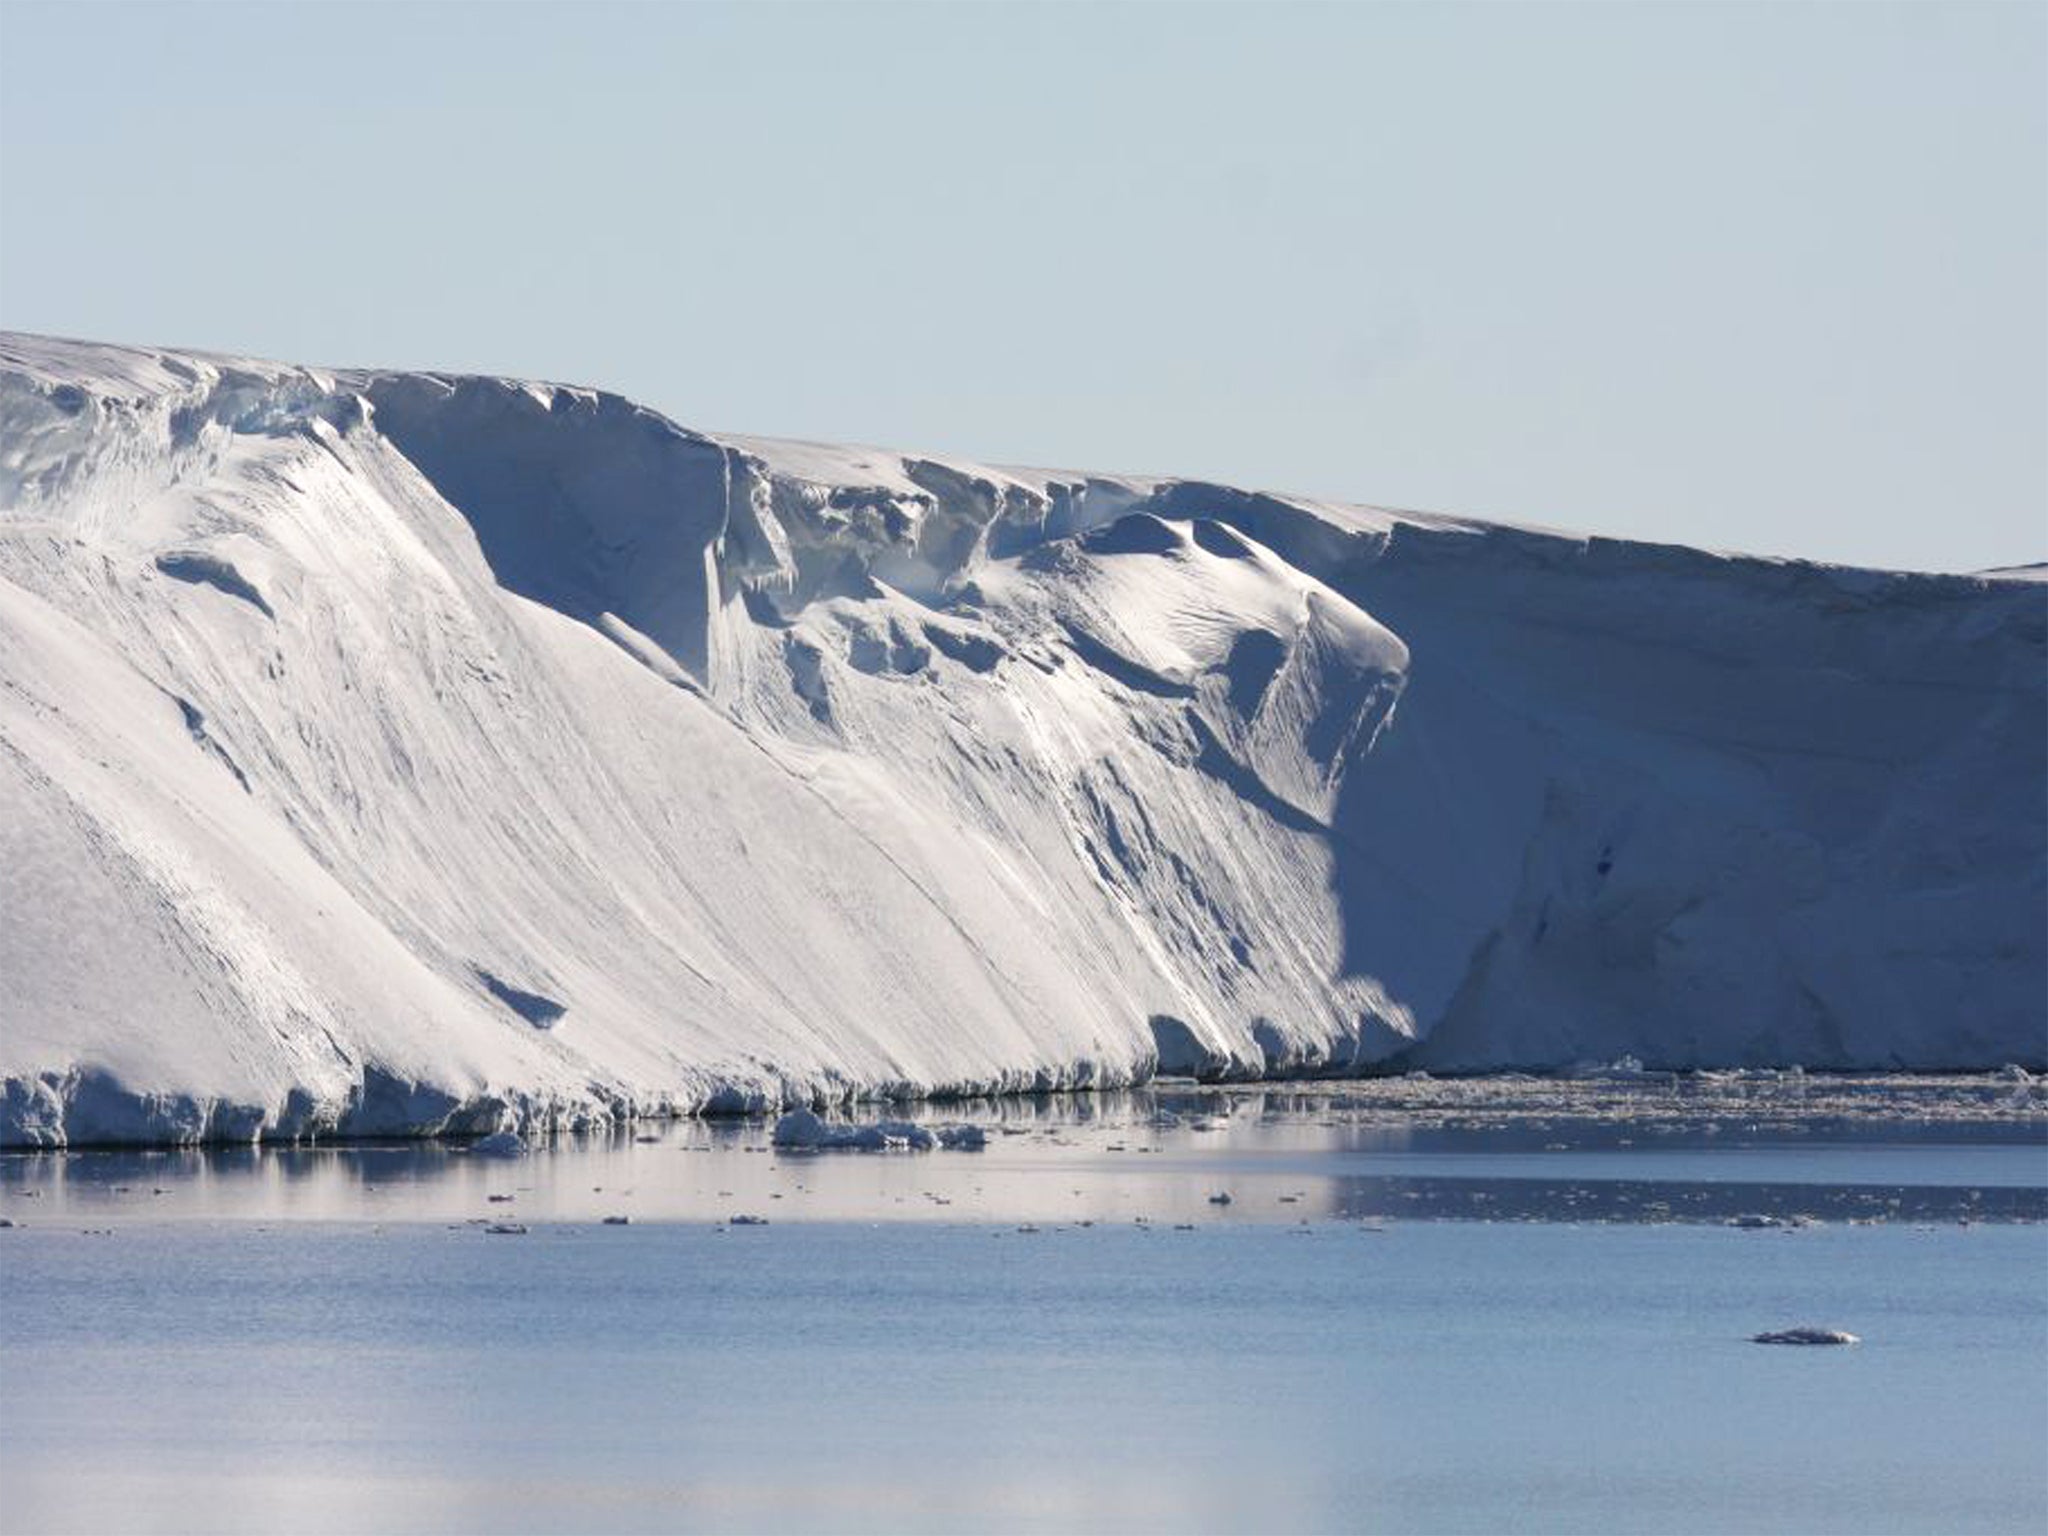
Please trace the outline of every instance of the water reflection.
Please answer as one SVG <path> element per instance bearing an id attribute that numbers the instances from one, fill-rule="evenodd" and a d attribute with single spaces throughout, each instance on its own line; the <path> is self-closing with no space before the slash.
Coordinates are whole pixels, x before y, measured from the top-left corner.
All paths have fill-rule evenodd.
<path id="1" fill-rule="evenodd" d="M 2048 1498 L 2040 1464 L 2042 1227 L 1829 1226 L 1797 1237 L 1696 1225 L 1317 1221 L 1308 1226 L 1117 1227 L 1026 1236 L 1002 1226 L 801 1223 L 753 1234 L 671 1223 L 627 1232 L 561 1223 L 510 1241 L 429 1226 L 156 1222 L 107 1240 L 0 1232 L 10 1299 L 0 1311 L 0 1525 L 33 1531 L 181 1530 L 309 1532 L 1148 1529 L 1789 1531 L 2043 1530 Z M 1849 1328 L 1868 1342 L 1855 1351 L 1757 1350 L 1751 1334 L 1805 1319 Z"/>
<path id="2" fill-rule="evenodd" d="M 902 1113 L 925 1122 L 972 1121 L 988 1132 L 984 1152 L 804 1153 L 773 1148 L 768 1119 L 679 1122 L 557 1139 L 524 1158 L 498 1159 L 446 1141 L 0 1155 L 0 1214 L 21 1225 L 180 1220 L 447 1222 L 727 1221 L 742 1214 L 778 1220 L 1183 1224 L 1442 1218 L 1531 1221 L 1724 1221 L 1737 1216 L 1917 1222 L 2048 1218 L 2048 1115 L 2037 1083 L 1996 1078 L 1814 1080 L 1771 1074 L 1741 1078 L 1578 1083 L 1521 1079 L 1213 1088 L 1167 1084 L 1131 1091 L 921 1105 Z"/>

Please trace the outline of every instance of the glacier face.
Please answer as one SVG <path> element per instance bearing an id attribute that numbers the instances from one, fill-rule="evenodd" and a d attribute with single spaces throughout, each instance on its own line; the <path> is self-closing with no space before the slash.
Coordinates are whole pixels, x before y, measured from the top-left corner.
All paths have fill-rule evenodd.
<path id="1" fill-rule="evenodd" d="M 1980 1067 L 2048 1058 L 2048 587 L 2022 578 L 1899 575 L 1740 558 L 1259 495 L 1198 482 L 1001 469 L 890 452 L 698 434 L 606 393 L 493 379 L 310 370 L 237 359 L 0 336 L 0 1143 L 502 1130 L 877 1094 L 1120 1084 L 1149 1074 L 1549 1068 L 1630 1054 L 1658 1066 Z"/>

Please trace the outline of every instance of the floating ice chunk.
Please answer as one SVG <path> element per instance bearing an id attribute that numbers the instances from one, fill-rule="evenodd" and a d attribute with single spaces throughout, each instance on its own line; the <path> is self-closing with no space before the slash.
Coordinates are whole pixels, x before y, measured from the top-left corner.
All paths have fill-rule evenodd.
<path id="1" fill-rule="evenodd" d="M 771 1140 L 777 1148 L 823 1150 L 828 1149 L 883 1150 L 892 1145 L 921 1149 L 935 1144 L 929 1133 L 906 1122 L 879 1121 L 868 1125 L 840 1125 L 828 1123 L 809 1109 L 797 1109 L 782 1116 L 775 1125 Z"/>
<path id="2" fill-rule="evenodd" d="M 483 1138 L 473 1144 L 470 1150 L 474 1155 L 513 1158 L 523 1156 L 527 1150 L 527 1145 L 523 1138 L 512 1132 L 500 1132 Z"/>
<path id="3" fill-rule="evenodd" d="M 930 1150 L 936 1147 L 959 1150 L 981 1150 L 986 1146 L 985 1132 L 974 1125 L 929 1127 L 901 1120 L 882 1120 L 863 1125 L 832 1125 L 811 1111 L 799 1108 L 779 1118 L 772 1134 L 772 1143 L 779 1148 L 794 1150 Z"/>
<path id="4" fill-rule="evenodd" d="M 1644 1065 L 1640 1059 L 1632 1054 L 1624 1054 L 1612 1061 L 1604 1063 L 1587 1060 L 1576 1061 L 1562 1074 L 1571 1078 L 1591 1080 L 1640 1078 L 1646 1075 Z"/>
<path id="5" fill-rule="evenodd" d="M 1853 1345 L 1860 1343 L 1859 1337 L 1845 1331 L 1807 1326 L 1800 1326 L 1781 1330 L 1763 1332 L 1752 1336 L 1752 1342 L 1763 1344 L 1809 1346 L 1830 1346 Z"/>
<path id="6" fill-rule="evenodd" d="M 801 1108 L 789 1112 L 780 1117 L 773 1128 L 771 1139 L 773 1145 L 780 1148 L 813 1148 L 825 1145 L 841 1128 L 830 1127 L 814 1112 Z"/>

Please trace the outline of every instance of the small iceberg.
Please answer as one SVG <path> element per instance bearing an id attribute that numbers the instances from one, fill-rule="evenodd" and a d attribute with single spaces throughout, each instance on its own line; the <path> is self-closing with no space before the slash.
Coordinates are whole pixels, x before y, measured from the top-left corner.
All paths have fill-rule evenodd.
<path id="1" fill-rule="evenodd" d="M 857 1150 L 864 1151 L 949 1149 L 954 1150 L 982 1150 L 986 1146 L 986 1134 L 980 1126 L 961 1124 L 930 1127 L 900 1120 L 882 1120 L 867 1124 L 830 1124 L 808 1109 L 798 1109 L 781 1116 L 773 1129 L 772 1144 L 784 1150 Z"/>
<path id="2" fill-rule="evenodd" d="M 1560 1075 L 1570 1079 L 1596 1081 L 1606 1080 L 1623 1081 L 1641 1080 L 1647 1077 L 1669 1075 L 1648 1073 L 1641 1059 L 1633 1054 L 1625 1053 L 1611 1061 L 1605 1062 L 1588 1059 L 1579 1060 L 1569 1065 Z"/>
<path id="3" fill-rule="evenodd" d="M 523 1138 L 516 1133 L 507 1131 L 484 1137 L 473 1144 L 470 1149 L 472 1155 L 491 1157 L 515 1158 L 525 1155 L 528 1146 Z"/>
<path id="4" fill-rule="evenodd" d="M 1751 1342 L 1762 1344 L 1805 1346 L 1842 1346 L 1855 1345 L 1861 1342 L 1858 1336 L 1845 1331 L 1807 1326 L 1800 1326 L 1787 1329 L 1763 1332 L 1752 1336 Z"/>

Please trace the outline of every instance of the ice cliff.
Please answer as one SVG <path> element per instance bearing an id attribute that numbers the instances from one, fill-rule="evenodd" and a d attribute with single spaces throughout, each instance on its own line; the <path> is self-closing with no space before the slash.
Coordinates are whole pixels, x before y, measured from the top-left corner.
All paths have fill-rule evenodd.
<path id="1" fill-rule="evenodd" d="M 607 393 L 495 379 L 325 370 L 11 335 L 0 356 L 0 1144 L 531 1129 L 679 1110 L 830 1102 L 858 1095 L 1119 1084 L 1151 1074 L 1547 1068 L 1632 1054 L 1651 1066 L 1982 1067 L 2048 1058 L 2048 587 L 2026 577 L 1893 574 L 1732 557 L 1261 495 L 1192 481 L 1001 469 L 891 452 L 702 435 Z"/>

